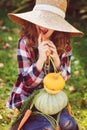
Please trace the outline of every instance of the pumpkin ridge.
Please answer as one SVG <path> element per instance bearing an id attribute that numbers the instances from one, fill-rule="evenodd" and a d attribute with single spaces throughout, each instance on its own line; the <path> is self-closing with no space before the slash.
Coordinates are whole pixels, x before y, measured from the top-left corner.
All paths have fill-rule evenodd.
<path id="1" fill-rule="evenodd" d="M 53 94 L 48 94 L 45 90 L 40 97 L 39 96 L 36 102 L 35 101 L 35 106 L 37 109 L 38 110 L 45 114 L 53 115 L 56 114 L 66 107 L 68 102 L 68 99 L 65 93 L 61 90 L 56 94 L 51 95 Z"/>
<path id="2" fill-rule="evenodd" d="M 54 91 L 63 89 L 65 85 L 65 81 L 61 74 L 59 73 L 57 73 L 53 72 L 55 73 L 50 73 L 45 76 L 43 80 L 43 81 L 45 88 L 49 89 Z"/>

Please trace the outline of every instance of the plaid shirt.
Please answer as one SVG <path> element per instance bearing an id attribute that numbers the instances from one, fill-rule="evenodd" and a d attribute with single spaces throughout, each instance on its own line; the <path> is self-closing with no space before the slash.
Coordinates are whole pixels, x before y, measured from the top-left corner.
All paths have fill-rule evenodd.
<path id="1" fill-rule="evenodd" d="M 34 62 L 31 60 L 34 59 L 35 55 L 32 51 L 27 50 L 26 45 L 26 41 L 24 37 L 23 39 L 19 40 L 17 52 L 18 66 L 18 77 L 15 84 L 14 85 L 13 89 L 6 106 L 9 108 L 15 109 L 16 108 L 20 109 L 23 102 L 35 89 L 38 89 L 42 87 L 42 81 L 45 75 L 43 69 L 42 71 L 38 71 L 36 67 Z M 59 68 L 58 66 L 58 71 L 62 71 L 62 74 L 65 80 L 67 80 L 70 76 L 70 62 L 69 62 L 71 57 L 72 51 L 69 44 L 67 44 L 67 48 L 68 60 L 66 55 L 64 52 L 60 58 L 61 64 Z"/>

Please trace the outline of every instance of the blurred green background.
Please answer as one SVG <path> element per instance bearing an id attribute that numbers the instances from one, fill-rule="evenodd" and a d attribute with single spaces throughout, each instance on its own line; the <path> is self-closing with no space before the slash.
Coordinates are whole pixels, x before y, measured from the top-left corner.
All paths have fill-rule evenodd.
<path id="1" fill-rule="evenodd" d="M 83 37 L 80 37 L 72 39 L 71 40 L 72 45 L 73 49 L 73 54 L 71 62 L 71 77 L 66 84 L 65 91 L 67 94 L 72 107 L 72 114 L 75 118 L 79 125 L 80 129 L 81 130 L 87 130 L 87 0 L 79 0 L 81 1 L 75 0 L 68 0 L 68 4 L 67 13 L 66 17 L 71 24 L 77 28 L 84 32 L 84 33 Z M 7 14 L 9 12 L 24 12 L 28 11 L 32 9 L 35 3 L 35 0 L 0 0 L 0 130 L 7 130 L 9 129 L 12 117 L 17 113 L 13 111 L 8 109 L 7 109 L 5 105 L 13 87 L 13 85 L 17 77 L 17 68 L 16 51 L 18 39 L 18 35 L 20 28 L 19 26 L 13 23 L 8 19 Z"/>

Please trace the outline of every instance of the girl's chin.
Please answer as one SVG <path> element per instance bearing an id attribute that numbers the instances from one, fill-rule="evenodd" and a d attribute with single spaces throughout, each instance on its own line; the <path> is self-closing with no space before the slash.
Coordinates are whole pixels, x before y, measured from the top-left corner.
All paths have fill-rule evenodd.
<path id="1" fill-rule="evenodd" d="M 47 31 L 45 30 L 41 31 L 40 29 L 40 33 L 43 33 L 45 36 L 48 32 L 48 29 Z"/>
<path id="2" fill-rule="evenodd" d="M 51 35 L 47 32 L 47 33 L 44 34 L 47 39 L 49 39 Z"/>

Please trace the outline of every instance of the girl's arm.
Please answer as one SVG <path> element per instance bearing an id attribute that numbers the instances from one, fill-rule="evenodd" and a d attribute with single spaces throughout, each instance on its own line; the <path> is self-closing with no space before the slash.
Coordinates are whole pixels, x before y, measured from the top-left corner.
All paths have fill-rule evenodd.
<path id="1" fill-rule="evenodd" d="M 57 69 L 62 72 L 62 76 L 64 77 L 65 81 L 70 78 L 71 67 L 71 63 L 70 62 L 72 54 L 72 50 L 70 50 L 67 54 L 67 56 L 64 52 L 62 55 L 60 60 L 61 62 L 60 67 Z"/>
<path id="2" fill-rule="evenodd" d="M 42 70 L 38 70 L 35 64 L 36 63 L 30 63 L 32 62 L 32 58 L 33 58 L 30 52 L 27 50 L 26 45 L 26 41 L 27 40 L 23 39 L 19 41 L 17 53 L 18 65 L 19 74 L 22 74 L 24 83 L 25 83 L 25 85 L 30 87 L 31 85 L 31 87 L 34 86 L 38 86 L 38 84 L 40 84 L 44 76 L 44 74 Z"/>
<path id="3" fill-rule="evenodd" d="M 44 72 L 42 70 L 43 65 L 46 59 L 46 55 L 45 53 L 48 48 L 48 47 L 43 45 L 46 43 L 41 43 L 38 48 L 39 52 L 39 57 L 37 61 L 35 62 L 37 63 L 32 63 L 32 59 L 34 58 L 30 51 L 29 52 L 27 48 L 26 47 L 26 41 L 25 39 L 21 39 L 18 44 L 17 54 L 18 64 L 18 78 L 15 84 L 14 83 L 14 87 L 8 101 L 6 106 L 9 108 L 15 109 L 16 108 L 20 109 L 22 105 L 22 104 L 29 94 L 33 92 L 32 91 L 37 87 L 38 88 L 40 83 L 41 83 L 44 76 Z"/>

